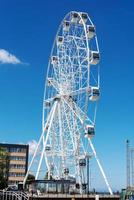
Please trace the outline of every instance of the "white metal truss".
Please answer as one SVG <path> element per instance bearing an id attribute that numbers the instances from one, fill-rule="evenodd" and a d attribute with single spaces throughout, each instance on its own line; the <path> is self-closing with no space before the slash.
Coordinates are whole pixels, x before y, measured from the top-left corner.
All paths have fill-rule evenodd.
<path id="1" fill-rule="evenodd" d="M 85 144 L 88 143 L 96 160 L 103 178 L 111 195 L 113 193 L 107 180 L 106 176 L 98 158 L 94 147 L 91 140 L 92 138 L 92 133 L 88 130 L 87 135 L 89 136 L 84 138 L 86 127 L 92 127 L 93 131 L 95 128 L 95 122 L 97 106 L 97 101 L 99 97 L 99 92 L 100 86 L 99 79 L 99 48 L 94 25 L 89 17 L 87 13 L 78 12 L 72 11 L 65 16 L 59 27 L 53 46 L 48 66 L 45 88 L 43 106 L 42 133 L 33 156 L 24 180 L 25 185 L 27 177 L 34 167 L 34 161 L 38 164 L 35 170 L 35 179 L 40 179 L 45 177 L 41 177 L 40 172 L 48 173 L 48 179 L 52 178 L 55 179 L 66 179 L 75 180 L 77 184 L 80 194 L 85 192 L 87 183 L 92 182 L 88 180 L 86 167 L 87 163 L 87 155 L 90 155 L 89 148 L 85 149 Z M 45 165 L 43 165 L 43 161 L 45 161 Z M 37 162 L 36 157 L 38 157 Z"/>

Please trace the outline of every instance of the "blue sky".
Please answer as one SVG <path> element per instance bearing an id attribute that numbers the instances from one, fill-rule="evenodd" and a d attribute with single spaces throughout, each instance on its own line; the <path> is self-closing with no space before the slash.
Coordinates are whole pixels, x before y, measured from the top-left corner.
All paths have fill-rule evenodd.
<path id="1" fill-rule="evenodd" d="M 133 131 L 134 133 L 134 94 L 133 90 L 134 80 L 134 55 L 133 51 L 134 39 L 134 4 L 132 0 L 125 1 L 121 0 L 116 1 L 110 0 L 96 0 L 92 1 L 88 0 L 36 0 L 0 0 L 0 49 L 3 49 L 11 53 L 10 58 L 14 62 L 12 55 L 15 55 L 20 60 L 16 60 L 16 64 L 0 64 L 0 142 L 4 142 L 17 143 L 21 142 L 26 143 L 33 139 L 37 140 L 40 137 L 41 129 L 42 105 L 45 79 L 48 61 L 53 41 L 58 27 L 65 14 L 72 10 L 88 12 L 96 26 L 101 55 L 101 97 L 97 114 L 96 135 L 94 142 L 95 146 L 104 166 L 113 188 L 120 188 L 125 186 L 125 141 L 128 137 L 134 147 Z"/>

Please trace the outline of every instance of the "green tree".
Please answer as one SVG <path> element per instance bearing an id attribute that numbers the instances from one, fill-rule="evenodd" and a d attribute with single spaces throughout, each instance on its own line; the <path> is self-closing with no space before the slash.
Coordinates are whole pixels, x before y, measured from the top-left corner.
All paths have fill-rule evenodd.
<path id="1" fill-rule="evenodd" d="M 32 174 L 28 174 L 26 182 L 27 183 L 31 182 L 35 180 L 35 176 Z"/>
<path id="2" fill-rule="evenodd" d="M 8 153 L 5 148 L 0 147 L 0 189 L 5 189 L 3 188 L 7 187 L 8 183 L 8 179 L 9 167 L 9 157 Z"/>

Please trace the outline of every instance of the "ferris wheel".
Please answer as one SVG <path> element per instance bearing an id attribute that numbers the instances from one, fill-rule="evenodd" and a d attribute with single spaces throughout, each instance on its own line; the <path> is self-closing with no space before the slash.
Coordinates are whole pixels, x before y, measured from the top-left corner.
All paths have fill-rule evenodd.
<path id="1" fill-rule="evenodd" d="M 87 13 L 71 11 L 71 12 L 67 14 L 61 23 L 57 32 L 52 49 L 48 66 L 45 88 L 43 104 L 42 133 L 36 149 L 28 169 L 28 171 L 24 180 L 24 184 L 34 162 L 36 160 L 35 178 L 38 179 L 40 176 L 41 168 L 45 169 L 48 174 L 48 179 L 52 178 L 57 180 L 64 179 L 74 179 L 81 194 L 85 190 L 88 182 L 88 164 L 87 160 L 91 158 L 88 146 L 90 147 L 98 165 L 110 194 L 112 194 L 112 191 L 106 177 L 98 158 L 94 147 L 92 143 L 92 139 L 95 134 L 95 124 L 97 104 L 100 95 L 99 72 L 99 64 L 100 56 L 95 27 Z M 45 161 L 45 166 L 43 165 L 43 161 Z"/>

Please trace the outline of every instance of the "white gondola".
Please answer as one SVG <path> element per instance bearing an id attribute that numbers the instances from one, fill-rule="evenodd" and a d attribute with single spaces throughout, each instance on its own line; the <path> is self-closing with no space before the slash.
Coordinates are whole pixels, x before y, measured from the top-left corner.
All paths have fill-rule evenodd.
<path id="1" fill-rule="evenodd" d="M 69 174 L 69 169 L 67 168 L 64 169 L 64 174 L 67 175 Z"/>
<path id="2" fill-rule="evenodd" d="M 52 86 L 53 80 L 53 78 L 48 78 L 47 80 L 47 84 L 48 86 Z"/>
<path id="3" fill-rule="evenodd" d="M 51 60 L 51 64 L 56 65 L 58 64 L 58 59 L 59 61 L 58 56 L 52 56 Z"/>
<path id="4" fill-rule="evenodd" d="M 87 28 L 87 35 L 88 39 L 90 39 L 94 37 L 95 33 L 95 27 L 92 25 L 88 25 Z"/>
<path id="5" fill-rule="evenodd" d="M 79 166 L 84 167 L 86 166 L 86 159 L 82 158 L 84 159 L 80 159 L 79 162 Z"/>
<path id="6" fill-rule="evenodd" d="M 51 149 L 50 145 L 46 145 L 45 150 L 46 151 L 50 151 Z"/>
<path id="7" fill-rule="evenodd" d="M 88 17 L 87 13 L 81 13 L 81 15 L 82 19 L 83 20 L 79 19 L 81 20 L 78 22 L 82 24 L 82 20 L 85 22 L 83 23 L 86 23 L 88 18 Z"/>
<path id="8" fill-rule="evenodd" d="M 90 55 L 90 64 L 95 65 L 99 63 L 100 59 L 100 55 L 98 51 L 92 51 Z"/>
<path id="9" fill-rule="evenodd" d="M 95 134 L 95 129 L 93 125 L 87 125 L 85 131 L 85 137 L 90 138 L 92 138 Z"/>
<path id="10" fill-rule="evenodd" d="M 68 21 L 64 21 L 63 24 L 63 31 L 67 31 L 68 33 L 70 26 L 70 22 Z"/>
<path id="11" fill-rule="evenodd" d="M 51 104 L 49 101 L 45 101 L 45 106 L 46 108 L 50 108 Z"/>
<path id="12" fill-rule="evenodd" d="M 63 44 L 64 40 L 64 37 L 60 36 L 58 36 L 57 39 L 57 44 L 58 46 Z"/>
<path id="13" fill-rule="evenodd" d="M 71 22 L 76 23 L 78 22 L 79 18 L 79 16 L 77 12 L 73 12 L 71 16 Z"/>
<path id="14" fill-rule="evenodd" d="M 99 87 L 91 87 L 91 90 L 89 95 L 89 99 L 92 101 L 97 101 L 99 99 L 100 95 L 100 91 Z"/>

